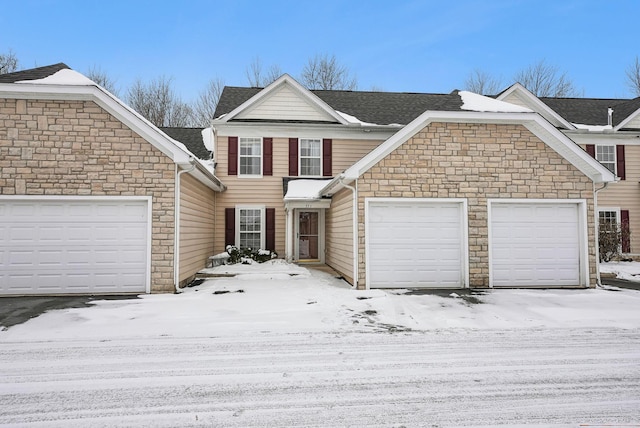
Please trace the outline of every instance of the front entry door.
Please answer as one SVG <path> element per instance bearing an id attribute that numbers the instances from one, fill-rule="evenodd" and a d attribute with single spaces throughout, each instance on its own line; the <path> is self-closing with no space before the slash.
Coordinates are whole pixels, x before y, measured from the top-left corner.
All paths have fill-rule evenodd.
<path id="1" fill-rule="evenodd" d="M 298 260 L 302 260 L 311 261 L 320 259 L 319 254 L 320 247 L 319 242 L 320 233 L 319 222 L 320 215 L 319 211 L 298 211 L 298 246 Z"/>

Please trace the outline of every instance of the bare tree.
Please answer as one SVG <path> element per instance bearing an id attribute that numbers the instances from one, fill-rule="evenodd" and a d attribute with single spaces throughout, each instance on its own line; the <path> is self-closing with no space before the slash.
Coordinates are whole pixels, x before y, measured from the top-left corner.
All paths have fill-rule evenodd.
<path id="1" fill-rule="evenodd" d="M 19 63 L 17 57 L 13 51 L 10 50 L 6 53 L 0 53 L 0 74 L 4 74 L 13 72 L 17 70 Z"/>
<path id="2" fill-rule="evenodd" d="M 640 97 L 640 59 L 637 55 L 634 62 L 627 68 L 626 73 L 626 81 L 627 85 L 630 89 L 634 95 Z"/>
<path id="3" fill-rule="evenodd" d="M 93 66 L 89 68 L 86 74 L 86 78 L 87 77 L 113 94 L 117 96 L 119 91 L 115 84 L 115 80 L 110 77 L 107 73 L 97 66 Z"/>
<path id="4" fill-rule="evenodd" d="M 265 87 L 267 86 L 279 78 L 283 73 L 279 66 L 275 65 L 271 65 L 269 69 L 264 73 L 262 61 L 257 56 L 246 69 L 245 73 L 250 86 L 253 87 Z"/>
<path id="5" fill-rule="evenodd" d="M 207 86 L 203 91 L 199 93 L 199 96 L 194 105 L 194 123 L 199 126 L 209 127 L 211 121 L 214 117 L 215 110 L 218 103 L 224 87 L 224 81 L 218 77 L 210 80 Z"/>
<path id="6" fill-rule="evenodd" d="M 513 78 L 538 97 L 568 97 L 578 95 L 578 92 L 573 83 L 567 76 L 566 73 L 561 73 L 558 68 L 545 62 L 545 60 L 541 60 L 520 71 Z"/>
<path id="7" fill-rule="evenodd" d="M 351 75 L 346 66 L 339 64 L 335 55 L 318 55 L 309 59 L 302 71 L 300 78 L 302 84 L 310 89 L 339 90 L 355 90 L 357 87 L 357 79 Z"/>
<path id="8" fill-rule="evenodd" d="M 472 92 L 483 95 L 493 95 L 498 94 L 503 87 L 502 79 L 496 78 L 488 73 L 478 69 L 474 69 L 467 77 L 465 81 L 465 89 Z"/>
<path id="9" fill-rule="evenodd" d="M 171 84 L 173 79 L 162 76 L 153 80 L 147 84 L 143 83 L 140 79 L 136 80 L 128 90 L 126 100 L 131 107 L 150 121 L 155 125 L 161 127 L 184 127 L 193 126 L 194 122 L 193 117 L 194 117 L 193 110 L 178 97 L 173 90 Z"/>

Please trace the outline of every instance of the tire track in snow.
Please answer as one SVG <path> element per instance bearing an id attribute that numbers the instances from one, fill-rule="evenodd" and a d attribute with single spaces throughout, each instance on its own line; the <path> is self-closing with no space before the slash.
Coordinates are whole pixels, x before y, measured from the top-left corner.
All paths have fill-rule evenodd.
<path id="1" fill-rule="evenodd" d="M 0 424 L 8 426 L 214 426 L 237 427 L 266 426 L 423 426 L 521 424 L 576 426 L 580 423 L 640 423 L 640 332 L 636 330 L 539 330 L 484 331 L 454 330 L 392 334 L 309 334 L 228 338 L 118 340 L 113 342 L 81 341 L 0 344 Z"/>

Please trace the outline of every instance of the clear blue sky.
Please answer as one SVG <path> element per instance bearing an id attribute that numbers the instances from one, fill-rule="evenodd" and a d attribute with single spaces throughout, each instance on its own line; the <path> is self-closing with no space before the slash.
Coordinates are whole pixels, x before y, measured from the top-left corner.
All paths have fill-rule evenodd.
<path id="1" fill-rule="evenodd" d="M 515 72 L 541 59 L 565 72 L 586 97 L 627 97 L 631 95 L 625 84 L 625 70 L 640 53 L 640 0 L 534 0 L 342 1 L 334 0 L 312 1 L 218 1 L 22 0 L 1 3 L 0 12 L 0 54 L 12 49 L 23 68 L 63 62 L 82 73 L 95 66 L 106 72 L 123 92 L 137 78 L 172 77 L 175 89 L 185 102 L 192 101 L 212 77 L 222 78 L 227 85 L 247 86 L 246 67 L 258 56 L 266 69 L 274 63 L 296 78 L 309 57 L 325 53 L 333 55 L 356 75 L 360 90 L 375 88 L 391 91 L 446 93 L 463 87 L 466 76 L 476 68 L 501 77 L 508 86 Z"/>

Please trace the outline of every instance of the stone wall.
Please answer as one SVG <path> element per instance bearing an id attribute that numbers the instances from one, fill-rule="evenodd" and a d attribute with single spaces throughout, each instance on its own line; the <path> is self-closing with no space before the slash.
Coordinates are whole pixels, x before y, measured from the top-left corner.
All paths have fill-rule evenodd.
<path id="1" fill-rule="evenodd" d="M 174 190 L 175 171 L 173 162 L 157 149 L 96 104 L 90 101 L 16 100 L 10 99 L 0 99 L 0 195 L 65 195 L 96 196 L 152 196 L 151 292 L 173 292 Z"/>
<path id="2" fill-rule="evenodd" d="M 365 222 L 364 201 L 367 197 L 444 198 L 466 198 L 468 203 L 469 249 L 469 274 L 471 287 L 488 287 L 489 278 L 487 198 L 586 199 L 588 208 L 587 214 L 589 247 L 590 284 L 594 286 L 596 279 L 593 192 L 593 183 L 587 177 L 539 139 L 523 126 L 511 125 L 432 123 L 412 137 L 364 174 L 358 181 L 359 237 L 359 287 L 364 287 L 366 282 L 364 226 Z"/>

